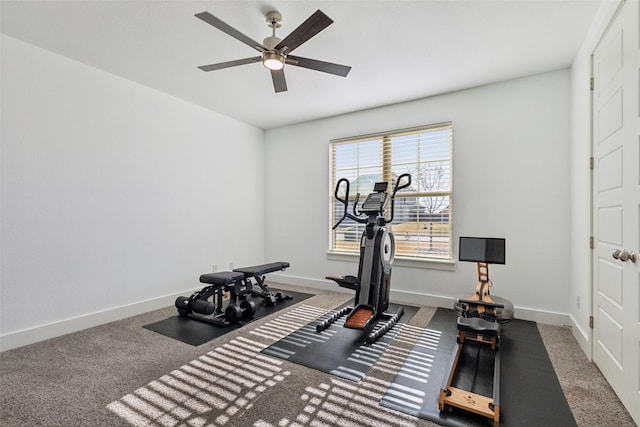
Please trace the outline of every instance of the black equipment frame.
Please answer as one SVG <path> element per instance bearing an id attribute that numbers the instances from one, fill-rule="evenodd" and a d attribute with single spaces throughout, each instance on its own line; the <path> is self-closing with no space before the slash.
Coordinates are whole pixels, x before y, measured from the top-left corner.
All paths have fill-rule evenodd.
<path id="1" fill-rule="evenodd" d="M 345 307 L 315 326 L 318 333 L 323 331 L 342 316 L 347 315 L 344 326 L 348 328 L 366 330 L 365 343 L 370 344 L 376 341 L 395 325 L 404 312 L 404 307 L 399 307 L 396 313 L 388 313 L 391 274 L 393 258 L 395 254 L 395 242 L 391 228 L 385 226 L 393 221 L 396 192 L 411 186 L 411 174 L 402 174 L 397 178 L 395 186 L 390 196 L 387 191 L 388 182 L 377 182 L 373 190 L 358 209 L 360 193 L 356 195 L 352 213 L 348 212 L 349 198 L 349 181 L 345 178 L 341 178 L 336 185 L 334 196 L 344 207 L 343 214 L 333 227 L 334 231 L 346 218 L 366 225 L 361 238 L 360 255 L 358 276 L 327 276 L 326 278 L 335 282 L 340 286 L 356 291 L 354 307 Z M 391 200 L 391 215 L 389 219 L 385 218 L 386 205 Z M 381 319 L 386 321 L 373 331 L 369 331 Z M 344 198 L 340 197 L 340 191 L 344 189 Z"/>
<path id="2" fill-rule="evenodd" d="M 179 296 L 174 303 L 180 316 L 187 317 L 224 327 L 236 324 L 242 319 L 247 320 L 252 319 L 256 311 L 256 303 L 251 299 L 247 299 L 248 294 L 262 298 L 266 306 L 272 306 L 278 302 L 293 298 L 292 296 L 281 292 L 272 292 L 265 282 L 265 275 L 275 271 L 283 271 L 291 265 L 287 262 L 276 262 L 267 264 L 241 268 L 237 268 L 232 271 L 205 273 L 200 276 L 200 282 L 209 284 L 188 297 Z"/>

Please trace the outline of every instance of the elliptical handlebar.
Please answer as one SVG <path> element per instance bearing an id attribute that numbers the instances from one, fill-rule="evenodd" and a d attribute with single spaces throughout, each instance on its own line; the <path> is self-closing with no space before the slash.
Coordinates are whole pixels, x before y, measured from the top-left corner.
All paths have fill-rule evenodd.
<path id="1" fill-rule="evenodd" d="M 345 178 L 342 178 L 337 182 L 334 194 L 335 199 L 342 203 L 344 206 L 343 216 L 340 218 L 332 228 L 334 230 L 340 225 L 342 221 L 346 218 L 348 205 L 349 189 L 350 183 L 349 185 L 349 180 Z M 345 198 L 341 199 L 339 196 L 339 192 L 341 185 L 344 181 L 346 183 L 346 187 Z"/>
<path id="2" fill-rule="evenodd" d="M 397 191 L 401 190 L 410 186 L 412 181 L 411 176 L 409 173 L 401 174 L 396 181 L 396 184 L 392 193 L 391 200 L 391 219 L 385 219 L 385 224 L 391 223 L 393 221 L 395 209 L 395 198 Z M 406 177 L 406 183 L 401 184 L 402 179 Z"/>
<path id="3" fill-rule="evenodd" d="M 351 219 L 359 223 L 367 223 L 369 219 L 358 217 L 362 213 L 357 211 L 357 207 L 360 193 L 357 194 L 353 209 L 353 214 L 349 213 L 348 210 L 350 184 L 348 178 L 340 178 L 337 183 L 334 193 L 334 198 L 344 205 L 343 215 L 332 228 L 334 230 L 347 218 Z M 399 176 L 397 180 L 391 196 L 391 218 L 383 221 L 387 224 L 393 221 L 395 202 L 395 196 L 398 191 L 408 187 L 411 185 L 411 176 L 408 172 Z M 339 194 L 343 183 L 346 185 L 344 198 L 340 198 Z M 401 183 L 404 178 L 406 182 L 401 184 Z"/>
<path id="4" fill-rule="evenodd" d="M 334 194 L 335 199 L 342 203 L 344 206 L 343 215 L 336 223 L 336 224 L 331 228 L 335 230 L 347 217 L 357 222 L 366 223 L 367 220 L 348 213 L 349 193 L 350 185 L 349 180 L 345 178 L 342 178 L 337 182 Z M 340 189 L 343 182 L 344 182 L 346 186 L 345 195 L 344 199 L 340 198 L 339 195 Z M 354 206 L 354 213 L 356 213 L 356 208 L 359 197 L 359 192 L 356 198 L 356 202 Z"/>
<path id="5" fill-rule="evenodd" d="M 411 175 L 408 173 L 406 173 L 399 176 L 396 182 L 396 185 L 393 191 L 393 196 L 396 196 L 395 195 L 398 191 L 408 187 L 411 185 L 412 181 Z M 406 183 L 401 185 L 400 184 L 403 178 L 404 178 L 408 179 Z"/>
<path id="6" fill-rule="evenodd" d="M 353 207 L 353 215 L 356 217 L 361 217 L 359 216 L 363 213 L 359 211 L 358 210 L 358 205 L 360 197 L 360 192 L 356 193 L 356 196 Z"/>

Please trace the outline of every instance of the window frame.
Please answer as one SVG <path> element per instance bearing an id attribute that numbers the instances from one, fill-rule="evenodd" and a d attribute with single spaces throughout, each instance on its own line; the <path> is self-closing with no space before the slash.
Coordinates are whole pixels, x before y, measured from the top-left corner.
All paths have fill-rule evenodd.
<path id="1" fill-rule="evenodd" d="M 392 139 L 406 135 L 415 135 L 423 133 L 444 130 L 449 130 L 449 149 L 448 158 L 449 172 L 448 181 L 449 187 L 448 191 L 424 191 L 426 190 L 398 193 L 397 199 L 402 198 L 414 197 L 418 198 L 443 196 L 449 198 L 448 211 L 448 250 L 445 256 L 423 255 L 425 256 L 402 254 L 396 253 L 394 264 L 402 266 L 450 270 L 454 269 L 453 214 L 453 122 L 450 121 L 408 128 L 381 132 L 331 140 L 329 144 L 329 199 L 329 247 L 327 254 L 329 259 L 344 261 L 359 257 L 359 250 L 336 249 L 336 234 L 332 228 L 335 220 L 334 214 L 337 202 L 334 196 L 335 184 L 340 177 L 336 176 L 335 156 L 337 145 L 355 144 L 379 139 L 382 146 L 380 160 L 383 180 L 391 183 L 392 170 L 394 166 L 391 154 Z M 350 195 L 350 201 L 354 199 L 354 189 Z M 418 165 L 428 163 L 423 158 Z M 359 159 L 354 163 L 360 168 Z"/>

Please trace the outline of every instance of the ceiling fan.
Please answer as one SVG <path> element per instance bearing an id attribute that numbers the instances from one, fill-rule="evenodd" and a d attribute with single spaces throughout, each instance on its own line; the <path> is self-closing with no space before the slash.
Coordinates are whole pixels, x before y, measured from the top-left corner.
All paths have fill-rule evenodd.
<path id="1" fill-rule="evenodd" d="M 262 44 L 245 35 L 206 11 L 194 15 L 198 18 L 242 42 L 261 53 L 261 55 L 237 60 L 201 66 L 197 67 L 204 71 L 211 71 L 258 62 L 262 62 L 264 66 L 270 70 L 275 92 L 288 91 L 284 73 L 284 64 L 301 67 L 336 75 L 346 77 L 352 67 L 328 62 L 291 55 L 292 51 L 334 22 L 321 11 L 318 10 L 286 37 L 282 39 L 276 37 L 275 32 L 282 24 L 282 17 L 280 13 L 275 11 L 267 12 L 266 17 L 267 25 L 272 28 L 272 36 L 265 38 Z"/>

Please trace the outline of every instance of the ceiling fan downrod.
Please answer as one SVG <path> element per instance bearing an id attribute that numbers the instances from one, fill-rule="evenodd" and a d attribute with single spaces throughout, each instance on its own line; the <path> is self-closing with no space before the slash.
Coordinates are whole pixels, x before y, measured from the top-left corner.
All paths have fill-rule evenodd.
<path id="1" fill-rule="evenodd" d="M 276 28 L 280 28 L 282 24 L 282 16 L 279 12 L 275 11 L 271 11 L 266 14 L 266 18 L 267 26 L 272 27 L 272 36 L 265 38 L 263 42 L 264 46 L 273 51 L 277 44 L 282 40 L 276 36 Z"/>
<path id="2" fill-rule="evenodd" d="M 285 64 L 286 56 L 282 53 L 276 50 L 275 47 L 280 43 L 281 39 L 276 36 L 276 29 L 282 26 L 282 17 L 280 13 L 276 11 L 271 11 L 266 14 L 267 27 L 268 26 L 272 28 L 272 36 L 267 37 L 263 40 L 263 44 L 268 50 L 262 53 L 262 62 L 265 67 L 273 71 L 277 71 L 283 69 Z"/>

